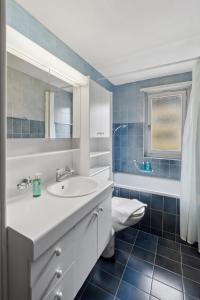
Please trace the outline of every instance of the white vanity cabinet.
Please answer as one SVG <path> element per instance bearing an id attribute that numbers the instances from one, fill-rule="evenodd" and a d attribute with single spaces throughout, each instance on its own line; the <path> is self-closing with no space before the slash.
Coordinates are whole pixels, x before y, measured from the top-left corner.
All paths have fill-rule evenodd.
<path id="1" fill-rule="evenodd" d="M 90 81 L 90 137 L 93 138 L 108 138 L 110 137 L 111 115 L 111 92 L 108 91 L 104 88 L 95 82 L 94 81 Z"/>
<path id="2" fill-rule="evenodd" d="M 92 209 L 85 209 L 83 214 L 65 234 L 48 246 L 46 250 L 40 254 L 39 247 L 45 247 L 45 243 L 48 243 L 51 233 L 48 232 L 48 238 L 41 235 L 41 242 L 36 241 L 36 244 L 11 228 L 8 228 L 8 256 L 9 278 L 9 300 L 43 300 L 57 300 L 61 299 L 68 300 L 73 300 L 79 290 L 89 274 L 105 247 L 111 236 L 112 227 L 111 226 L 111 206 L 112 188 L 111 186 L 91 200 L 94 204 Z M 55 228 L 52 228 L 52 234 L 55 234 Z"/>

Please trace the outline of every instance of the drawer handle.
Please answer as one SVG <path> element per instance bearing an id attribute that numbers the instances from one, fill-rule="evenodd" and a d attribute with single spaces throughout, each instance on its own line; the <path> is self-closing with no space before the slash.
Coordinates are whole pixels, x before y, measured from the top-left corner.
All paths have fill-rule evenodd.
<path id="1" fill-rule="evenodd" d="M 58 278 L 62 277 L 63 273 L 64 272 L 60 269 L 57 269 L 55 274 L 57 278 Z"/>
<path id="2" fill-rule="evenodd" d="M 60 248 L 56 248 L 55 250 L 55 254 L 56 256 L 60 256 L 62 252 L 62 249 Z"/>
<path id="3" fill-rule="evenodd" d="M 98 212 L 94 212 L 93 215 L 93 216 L 98 217 L 99 213 Z"/>
<path id="4" fill-rule="evenodd" d="M 61 291 L 57 291 L 59 292 L 56 292 L 55 296 L 55 300 L 61 300 L 63 297 L 63 293 Z"/>
<path id="5" fill-rule="evenodd" d="M 103 208 L 101 207 L 99 207 L 98 210 L 98 212 L 103 212 Z"/>

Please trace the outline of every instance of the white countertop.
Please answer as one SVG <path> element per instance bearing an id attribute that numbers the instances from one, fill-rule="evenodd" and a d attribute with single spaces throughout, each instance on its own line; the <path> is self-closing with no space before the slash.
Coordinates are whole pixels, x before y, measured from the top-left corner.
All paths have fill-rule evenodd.
<path id="1" fill-rule="evenodd" d="M 41 196 L 37 198 L 33 198 L 32 195 L 31 190 L 22 195 L 19 195 L 7 204 L 7 226 L 21 235 L 27 238 L 34 247 L 33 254 L 33 260 L 37 257 L 57 240 L 67 232 L 98 204 L 98 197 L 109 189 L 114 183 L 110 181 L 103 181 L 97 180 L 98 184 L 98 188 L 96 192 L 82 197 L 66 198 L 62 198 L 51 195 L 46 191 L 46 185 L 43 187 Z"/>

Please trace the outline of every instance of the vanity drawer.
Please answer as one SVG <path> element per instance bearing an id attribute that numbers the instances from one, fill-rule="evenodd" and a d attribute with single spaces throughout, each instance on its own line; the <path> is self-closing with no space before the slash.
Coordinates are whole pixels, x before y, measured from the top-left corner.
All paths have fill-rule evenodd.
<path id="1" fill-rule="evenodd" d="M 73 229 L 69 232 L 52 247 L 34 262 L 30 265 L 30 281 L 31 295 L 31 299 L 35 300 L 42 299 L 46 296 L 62 277 L 65 272 L 70 266 L 74 260 L 74 244 L 76 231 L 77 230 Z"/>
<path id="2" fill-rule="evenodd" d="M 72 264 L 66 272 L 64 273 L 63 278 L 63 279 L 59 281 L 50 293 L 44 298 L 42 299 L 47 300 L 73 300 L 75 296 L 74 278 L 75 270 L 74 263 L 72 263 Z"/>

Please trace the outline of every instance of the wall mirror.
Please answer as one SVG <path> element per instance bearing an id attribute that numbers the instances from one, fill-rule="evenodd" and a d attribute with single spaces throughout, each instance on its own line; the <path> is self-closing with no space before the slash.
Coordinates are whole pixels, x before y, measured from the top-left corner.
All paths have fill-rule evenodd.
<path id="1" fill-rule="evenodd" d="M 67 83 L 67 81 L 55 76 L 51 74 L 49 69 L 45 66 L 37 67 L 29 61 L 26 61 L 8 52 L 7 57 L 7 137 L 10 138 L 54 138 L 54 139 L 61 138 L 65 139 L 74 137 L 74 128 L 77 128 L 79 121 L 77 117 L 77 110 L 81 110 L 78 106 L 80 102 L 75 99 L 76 92 L 74 93 L 76 88 Z M 77 129 L 75 137 L 77 137 Z"/>

